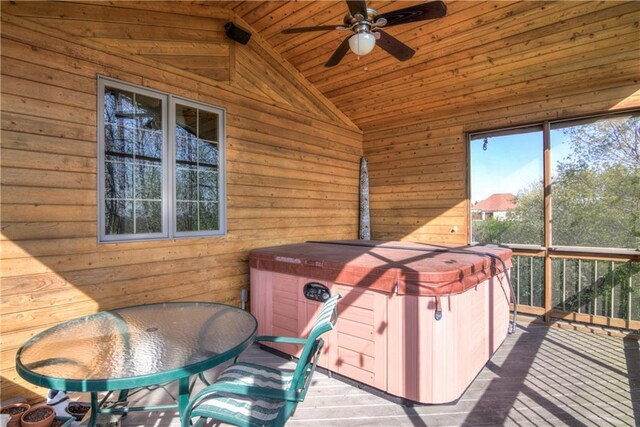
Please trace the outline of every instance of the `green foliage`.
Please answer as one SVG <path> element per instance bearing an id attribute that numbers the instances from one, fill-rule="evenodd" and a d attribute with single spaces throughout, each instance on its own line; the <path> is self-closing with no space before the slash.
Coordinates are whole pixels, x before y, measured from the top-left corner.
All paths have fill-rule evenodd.
<path id="1" fill-rule="evenodd" d="M 569 127 L 562 132 L 567 136 L 573 154 L 558 165 L 556 176 L 551 189 L 553 207 L 552 214 L 553 245 L 605 247 L 639 249 L 640 243 L 640 117 L 624 117 L 615 119 L 599 120 L 591 123 Z"/>
<path id="2" fill-rule="evenodd" d="M 481 220 L 474 221 L 473 226 L 473 240 L 478 242 L 495 244 L 506 243 L 505 233 L 513 227 L 513 224 L 509 221 L 491 218 L 483 221 Z"/>

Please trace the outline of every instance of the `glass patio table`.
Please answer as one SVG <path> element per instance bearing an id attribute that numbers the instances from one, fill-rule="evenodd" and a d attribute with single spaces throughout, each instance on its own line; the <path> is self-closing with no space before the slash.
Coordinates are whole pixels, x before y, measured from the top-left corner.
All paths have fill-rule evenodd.
<path id="1" fill-rule="evenodd" d="M 89 425 L 94 426 L 98 413 L 125 413 L 131 411 L 145 411 L 178 409 L 181 416 L 188 402 L 190 391 L 190 378 L 237 356 L 254 341 L 258 322 L 249 312 L 224 304 L 193 302 L 178 302 L 135 306 L 101 312 L 68 321 L 41 332 L 26 342 L 17 352 L 16 367 L 20 376 L 31 383 L 51 389 L 91 393 L 92 410 Z M 172 381 L 178 381 L 177 404 L 141 407 L 108 408 L 102 407 L 110 393 L 98 403 L 98 392 L 120 391 L 118 401 L 125 401 L 130 389 L 163 384 Z"/>

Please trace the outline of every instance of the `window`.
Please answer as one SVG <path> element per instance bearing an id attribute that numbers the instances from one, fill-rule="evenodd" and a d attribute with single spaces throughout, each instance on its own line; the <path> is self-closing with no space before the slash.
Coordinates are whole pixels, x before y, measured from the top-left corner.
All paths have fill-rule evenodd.
<path id="1" fill-rule="evenodd" d="M 543 149 L 543 130 L 541 125 L 472 135 L 470 135 L 470 165 L 472 236 L 472 242 L 533 245 L 542 246 L 544 242 Z"/>
<path id="2" fill-rule="evenodd" d="M 224 203 L 224 110 L 132 85 L 100 77 L 98 81 L 99 104 L 98 109 L 99 125 L 99 224 L 101 241 L 118 241 L 210 235 L 220 235 L 226 233 Z"/>
<path id="3" fill-rule="evenodd" d="M 551 192 L 552 202 L 551 242 L 553 246 L 640 249 L 640 113 L 550 124 L 550 133 L 552 172 Z"/>
<path id="4" fill-rule="evenodd" d="M 603 249 L 619 251 L 640 249 L 640 113 L 636 112 L 578 120 L 553 122 L 521 128 L 473 134 L 469 135 L 471 206 L 471 241 L 475 243 L 494 243 L 545 246 L 544 195 L 543 189 L 545 184 L 550 188 L 549 198 L 551 209 L 546 229 L 549 234 L 548 245 L 554 247 Z M 544 182 L 544 137 L 549 139 L 549 183 Z"/>
<path id="5" fill-rule="evenodd" d="M 216 113 L 202 109 L 190 103 L 182 102 L 174 104 L 176 127 L 175 125 L 176 199 L 176 232 L 181 233 L 208 230 L 217 230 L 219 226 L 219 142 L 218 118 Z"/>

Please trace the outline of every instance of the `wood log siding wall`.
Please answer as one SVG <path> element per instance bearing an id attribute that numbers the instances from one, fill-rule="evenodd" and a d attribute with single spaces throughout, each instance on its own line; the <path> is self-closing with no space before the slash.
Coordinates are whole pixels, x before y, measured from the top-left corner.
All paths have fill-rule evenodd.
<path id="1" fill-rule="evenodd" d="M 372 238 L 382 240 L 401 240 L 437 243 L 466 244 L 467 204 L 466 185 L 466 146 L 462 127 L 431 128 L 430 123 L 425 123 L 414 132 L 394 131 L 365 134 L 365 156 L 369 159 Z"/>
<path id="2" fill-rule="evenodd" d="M 531 43 L 531 48 L 518 51 L 506 60 L 492 61 L 484 66 L 471 65 L 449 74 L 452 80 L 439 82 L 438 71 L 447 69 L 432 62 L 434 69 L 408 85 L 399 86 L 402 92 L 388 94 L 398 101 L 393 108 L 367 112 L 376 122 L 366 122 L 364 116 L 346 109 L 346 113 L 365 130 L 364 151 L 369 160 L 373 237 L 382 240 L 402 239 L 406 240 L 466 244 L 468 240 L 469 208 L 467 176 L 467 149 L 466 132 L 511 126 L 558 118 L 594 114 L 640 106 L 640 32 L 637 27 L 640 16 L 638 4 L 626 4 L 558 24 L 557 31 L 546 33 Z M 436 91 L 446 89 L 449 97 L 434 95 L 421 99 L 409 95 L 418 83 Z M 474 72 L 487 73 L 484 79 L 475 81 L 473 86 L 464 81 L 472 80 Z M 325 92 L 338 106 L 341 100 Z M 379 118 L 382 111 L 394 121 Z M 588 9 L 572 9 L 572 13 L 584 12 Z M 459 73 L 468 73 L 463 78 L 459 78 Z"/>
<path id="3" fill-rule="evenodd" d="M 153 46 L 158 33 L 153 26 L 139 24 L 151 14 L 163 13 L 165 19 L 183 22 L 188 14 L 200 14 L 200 26 L 208 19 L 213 26 L 230 13 L 203 5 L 162 3 L 130 4 L 117 2 L 108 6 L 29 3 L 2 4 L 2 247 L 1 351 L 2 397 L 43 395 L 44 391 L 24 383 L 14 371 L 15 350 L 31 336 L 49 326 L 74 317 L 109 308 L 164 301 L 197 300 L 239 304 L 240 290 L 248 286 L 247 252 L 250 248 L 316 239 L 357 238 L 359 160 L 362 153 L 362 133 L 288 65 L 256 35 L 248 45 L 230 47 L 230 83 L 220 82 L 164 64 L 162 58 L 150 58 L 131 49 Z M 222 237 L 108 244 L 97 245 L 96 178 L 96 74 L 100 74 L 225 108 L 227 112 L 227 185 L 228 236 Z M 99 27 L 106 34 L 117 19 L 129 21 L 138 40 L 108 38 L 108 42 L 91 37 L 79 37 L 62 31 L 84 34 L 83 26 L 92 27 L 86 15 L 76 12 L 99 7 L 106 17 Z M 189 68 L 190 55 L 183 56 L 185 68 Z"/>
<path id="4" fill-rule="evenodd" d="M 340 32 L 280 34 L 286 27 L 338 24 L 347 10 L 344 1 L 280 3 L 233 2 L 226 5 L 241 16 L 310 81 L 364 131 L 364 150 L 369 162 L 371 193 L 372 237 L 376 239 L 399 239 L 462 244 L 467 243 L 468 221 L 466 132 L 627 108 L 640 105 L 640 2 L 595 1 L 464 1 L 446 0 L 448 11 L 446 18 L 388 28 L 388 32 L 416 50 L 416 55 L 409 61 L 399 62 L 378 48 L 359 60 L 349 52 L 338 66 L 328 69 L 322 66 L 345 36 Z M 367 3 L 381 12 L 394 10 L 423 2 L 385 1 L 372 0 Z"/>

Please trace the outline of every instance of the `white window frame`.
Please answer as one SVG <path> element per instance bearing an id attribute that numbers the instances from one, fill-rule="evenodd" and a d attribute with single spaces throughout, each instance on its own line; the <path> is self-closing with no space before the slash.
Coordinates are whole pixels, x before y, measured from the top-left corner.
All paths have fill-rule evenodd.
<path id="1" fill-rule="evenodd" d="M 224 109 L 212 106 L 180 97 L 169 95 L 169 123 L 172 125 L 169 137 L 171 167 L 169 172 L 170 178 L 170 187 L 171 229 L 174 237 L 178 238 L 183 237 L 191 237 L 221 235 L 226 235 L 226 176 L 225 171 L 226 147 L 226 113 Z M 177 168 L 175 152 L 176 146 L 176 104 L 184 105 L 190 107 L 214 113 L 219 117 L 218 130 L 218 195 L 219 219 L 219 230 L 189 231 L 177 232 L 176 216 L 177 205 L 176 196 L 176 182 L 175 175 Z"/>
<path id="2" fill-rule="evenodd" d="M 97 82 L 97 118 L 98 170 L 97 179 L 98 243 L 137 241 L 214 236 L 223 236 L 227 234 L 226 198 L 226 109 L 205 104 L 133 84 L 98 75 Z M 162 104 L 163 137 L 162 160 L 162 231 L 158 233 L 148 233 L 107 235 L 105 228 L 106 221 L 105 196 L 105 156 L 104 105 L 105 87 L 110 87 L 135 93 L 161 100 Z M 176 103 L 211 112 L 217 115 L 219 119 L 218 128 L 218 186 L 219 230 L 188 231 L 176 232 L 176 184 L 175 180 L 176 162 L 175 150 L 176 146 L 176 124 L 175 107 Z"/>

